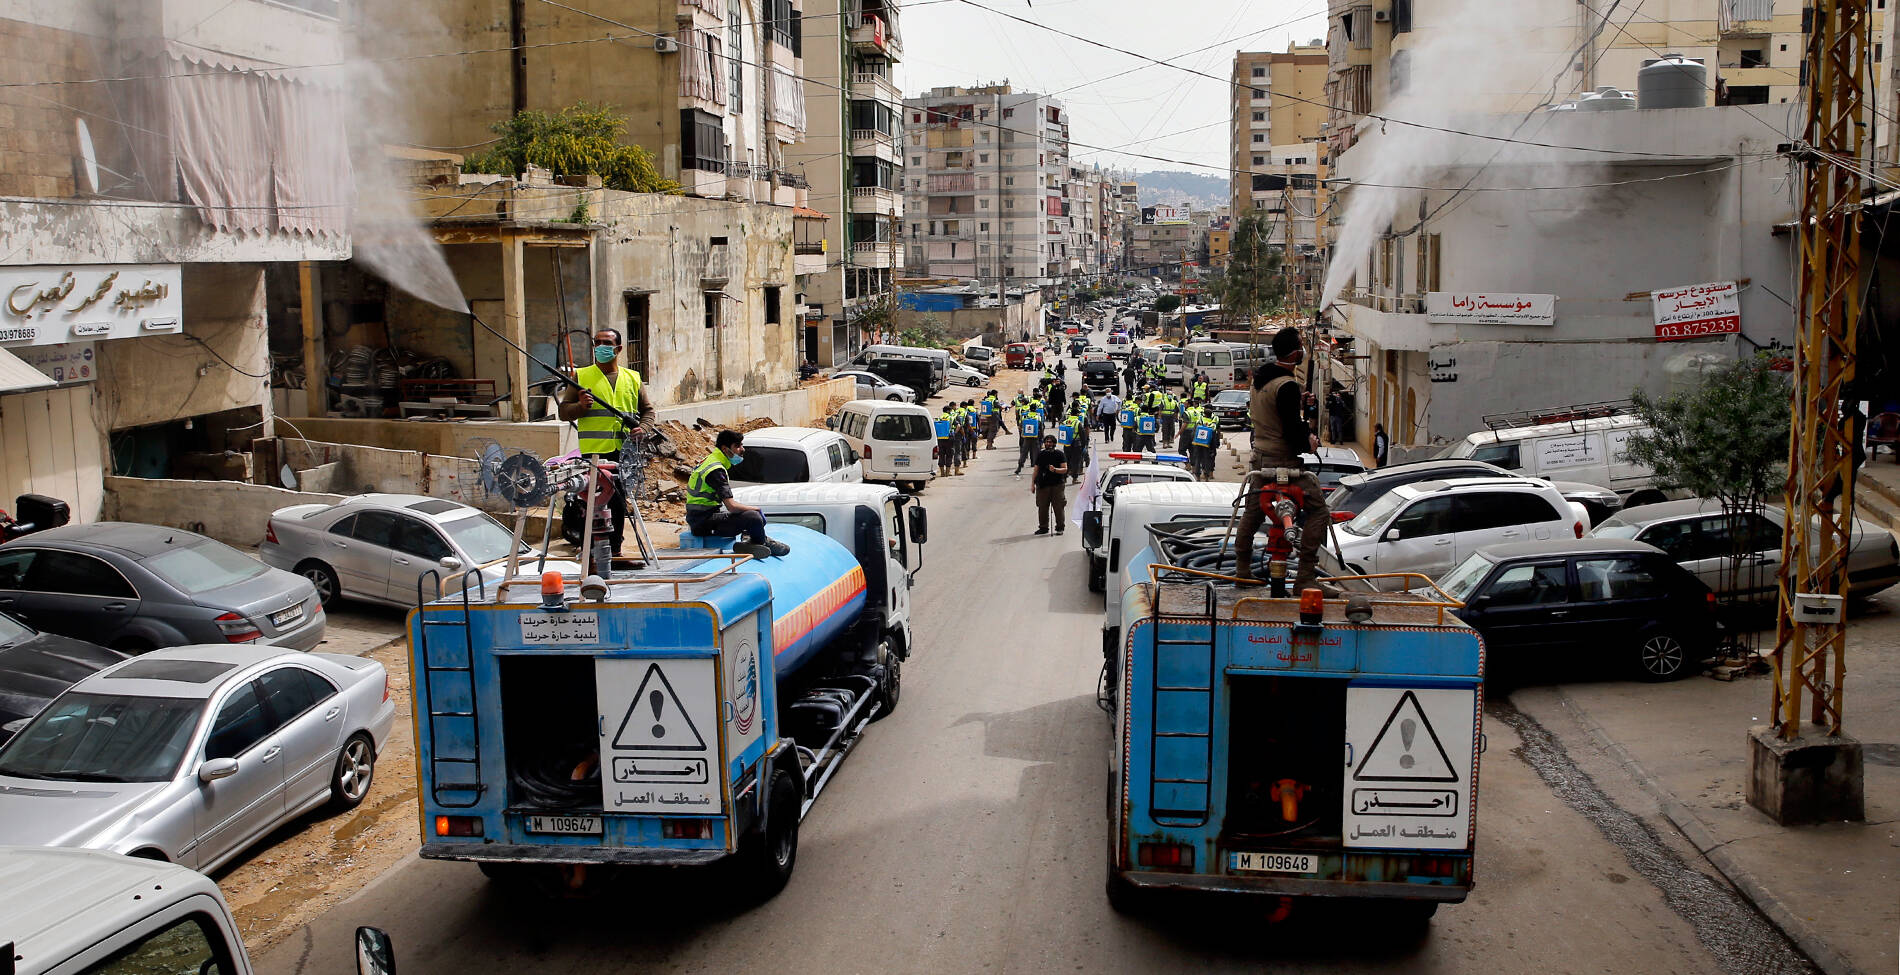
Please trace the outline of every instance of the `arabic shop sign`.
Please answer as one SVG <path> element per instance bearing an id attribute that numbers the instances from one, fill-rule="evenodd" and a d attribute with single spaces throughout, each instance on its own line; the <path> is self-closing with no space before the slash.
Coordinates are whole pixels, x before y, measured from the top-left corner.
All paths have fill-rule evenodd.
<path id="1" fill-rule="evenodd" d="M 1426 310 L 1429 323 L 1436 324 L 1476 324 L 1554 326 L 1555 295 L 1429 292 L 1426 296 Z"/>
<path id="2" fill-rule="evenodd" d="M 1730 281 L 1701 284 L 1652 292 L 1656 340 L 1663 341 L 1736 333 L 1740 332 L 1740 320 L 1737 283 Z"/>
<path id="3" fill-rule="evenodd" d="M 0 346 L 39 346 L 180 332 L 182 315 L 181 271 L 179 265 L 74 265 L 54 266 L 0 267 Z"/>

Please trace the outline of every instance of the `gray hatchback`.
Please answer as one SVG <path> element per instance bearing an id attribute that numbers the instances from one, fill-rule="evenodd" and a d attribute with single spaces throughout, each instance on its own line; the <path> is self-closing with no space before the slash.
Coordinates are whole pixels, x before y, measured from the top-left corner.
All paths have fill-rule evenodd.
<path id="1" fill-rule="evenodd" d="M 184 530 L 133 523 L 98 522 L 37 532 L 0 546 L 0 609 L 39 629 L 132 653 L 188 643 L 256 643 L 307 651 L 320 644 L 327 621 L 312 582 L 293 573 L 272 568 L 220 542 Z"/>

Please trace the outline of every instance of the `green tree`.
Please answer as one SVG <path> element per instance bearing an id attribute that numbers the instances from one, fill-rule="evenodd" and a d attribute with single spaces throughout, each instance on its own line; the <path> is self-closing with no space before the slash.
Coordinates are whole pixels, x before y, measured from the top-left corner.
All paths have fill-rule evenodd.
<path id="1" fill-rule="evenodd" d="M 1654 470 L 1658 486 L 1718 500 L 1731 521 L 1728 533 L 1732 545 L 1728 591 L 1735 592 L 1741 557 L 1754 546 L 1746 540 L 1738 515 L 1759 508 L 1771 489 L 1783 483 L 1790 424 L 1790 385 L 1787 375 L 1772 369 L 1768 355 L 1758 355 L 1705 372 L 1698 387 L 1657 399 L 1637 390 L 1631 394 L 1635 413 L 1650 429 L 1629 437 L 1624 449 L 1629 460 Z"/>
<path id="2" fill-rule="evenodd" d="M 927 314 L 920 319 L 917 324 L 899 330 L 900 345 L 917 348 L 946 348 L 955 344 L 949 332 L 948 326 L 940 316 L 933 314 Z"/>
<path id="3" fill-rule="evenodd" d="M 625 142 L 626 120 L 608 107 L 581 102 L 556 112 L 525 110 L 490 127 L 501 138 L 492 148 L 466 158 L 464 171 L 520 176 L 528 165 L 540 166 L 558 175 L 597 175 L 608 188 L 632 192 L 679 193 L 679 184 L 661 176 L 646 148 Z"/>
<path id="4" fill-rule="evenodd" d="M 1166 294 L 1155 299 L 1154 310 L 1158 313 L 1166 314 L 1178 310 L 1182 304 L 1182 299 L 1176 294 Z"/>
<path id="5" fill-rule="evenodd" d="M 1276 310 L 1282 304 L 1287 282 L 1282 271 L 1281 245 L 1269 242 L 1272 226 L 1264 213 L 1248 212 L 1235 222 L 1226 266 L 1209 289 L 1222 306 L 1222 317 L 1234 327 L 1245 326 L 1254 316 Z"/>

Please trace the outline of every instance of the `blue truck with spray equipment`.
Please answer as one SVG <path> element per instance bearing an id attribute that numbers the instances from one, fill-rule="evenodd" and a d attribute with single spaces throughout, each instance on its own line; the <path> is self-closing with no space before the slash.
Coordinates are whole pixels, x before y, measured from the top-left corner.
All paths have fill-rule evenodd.
<path id="1" fill-rule="evenodd" d="M 1281 920 L 1303 899 L 1379 901 L 1400 921 L 1424 922 L 1440 903 L 1463 902 L 1473 884 L 1484 648 L 1478 635 L 1450 613 L 1459 605 L 1418 576 L 1408 581 L 1414 594 L 1358 592 L 1364 581 L 1340 579 L 1289 597 L 1282 587 L 1291 518 L 1268 527 L 1273 590 L 1237 584 L 1228 520 L 1151 525 L 1151 546 L 1132 558 L 1125 588 L 1108 596 L 1121 602 L 1123 626 L 1105 664 L 1102 704 L 1114 719 L 1108 787 L 1107 894 L 1117 910 L 1134 910 L 1168 890 L 1273 897 L 1268 919 Z"/>
<path id="2" fill-rule="evenodd" d="M 617 560 L 609 577 L 522 576 L 421 604 L 408 618 L 424 858 L 473 861 L 489 874 L 574 890 L 610 880 L 617 866 L 702 866 L 731 860 L 751 888 L 766 896 L 782 888 L 796 863 L 798 824 L 871 721 L 891 712 L 899 697 L 902 659 L 912 651 L 907 599 L 926 532 L 925 513 L 914 499 L 875 485 L 839 485 L 821 498 L 803 494 L 786 502 L 794 516 L 774 518 L 773 535 L 792 546 L 787 557 L 756 559 L 730 552 L 730 540 L 683 538 L 678 552 L 644 549 L 640 560 Z"/>

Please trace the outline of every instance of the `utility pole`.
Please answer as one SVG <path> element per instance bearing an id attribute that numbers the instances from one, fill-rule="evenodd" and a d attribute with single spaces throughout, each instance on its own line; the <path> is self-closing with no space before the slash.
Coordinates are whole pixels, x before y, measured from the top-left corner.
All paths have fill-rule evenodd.
<path id="1" fill-rule="evenodd" d="M 1793 401 L 1773 685 L 1773 724 L 1752 728 L 1748 802 L 1782 825 L 1865 819 L 1861 744 L 1842 733 L 1845 644 L 1846 559 L 1853 511 L 1854 427 L 1843 403 L 1853 376 L 1862 293 L 1859 234 L 1867 79 L 1864 55 L 1870 40 L 1869 0 L 1814 0 L 1804 56 L 1808 75 L 1806 131 L 1792 152 L 1801 171 L 1802 207 L 1797 221 L 1800 258 Z"/>

